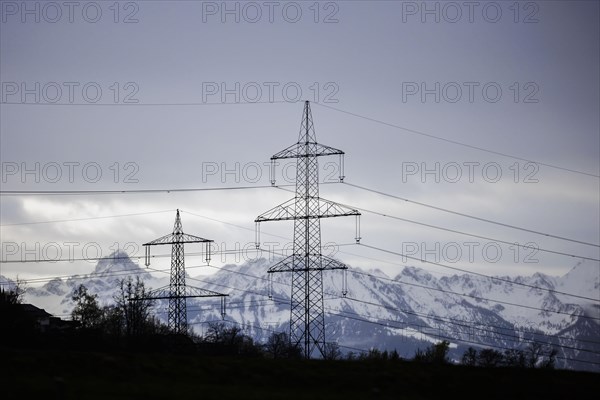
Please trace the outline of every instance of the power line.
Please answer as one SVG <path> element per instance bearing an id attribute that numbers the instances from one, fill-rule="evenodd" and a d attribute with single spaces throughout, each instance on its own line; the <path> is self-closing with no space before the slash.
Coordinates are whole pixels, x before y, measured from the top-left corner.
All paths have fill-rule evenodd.
<path id="1" fill-rule="evenodd" d="M 412 286 L 428 290 L 438 291 L 442 293 L 451 294 L 463 297 L 467 297 L 472 299 L 492 302 L 502 304 L 539 311 L 550 313 L 567 315 L 570 316 L 574 316 L 587 319 L 600 320 L 600 318 L 585 316 L 587 315 L 579 315 L 566 312 L 536 307 L 494 299 L 471 295 L 464 293 L 460 293 L 445 289 L 422 285 L 412 282 L 401 281 L 388 278 L 380 277 L 370 274 L 364 272 L 351 270 L 350 273 L 368 276 L 373 278 L 392 282 L 400 286 L 403 285 Z"/>
<path id="2" fill-rule="evenodd" d="M 72 222 L 92 220 L 125 217 L 144 215 L 163 213 L 170 212 L 174 211 L 174 209 L 169 209 L 171 210 L 153 211 L 135 213 L 115 215 L 105 216 L 101 216 L 82 218 L 67 219 L 46 221 L 27 222 L 15 223 L 4 224 L 0 224 L 0 227 L 15 226 L 27 225 L 46 224 Z"/>
<path id="3" fill-rule="evenodd" d="M 284 103 L 289 104 L 293 104 L 300 101 L 272 100 L 274 101 L 236 102 L 232 103 L 224 102 L 213 103 L 203 102 L 190 102 L 168 103 L 163 102 L 159 103 L 151 103 L 147 102 L 143 103 L 93 103 L 89 102 L 83 103 L 51 103 L 49 102 L 45 103 L 41 102 L 37 103 L 15 102 L 1 102 L 0 105 L 39 106 L 49 106 L 53 107 L 62 106 L 76 107 L 81 106 L 98 106 L 121 107 L 149 107 L 162 106 L 160 107 L 169 106 L 212 106 L 235 105 L 266 104 L 280 104 Z"/>
<path id="4" fill-rule="evenodd" d="M 485 300 L 520 307 L 559 314 L 574 316 L 574 314 L 512 303 L 494 299 L 469 295 L 462 293 L 405 282 L 401 282 L 388 278 L 384 278 L 358 271 L 351 270 L 352 273 L 363 275 L 400 284 L 410 285 L 432 290 L 480 300 Z M 470 274 L 485 277 L 489 279 L 497 279 L 515 285 L 524 286 L 550 292 L 596 301 L 598 300 L 571 294 L 537 286 L 524 284 L 501 278 L 492 277 L 487 275 L 447 266 L 441 264 L 420 259 L 414 257 L 406 256 L 408 258 L 425 262 L 440 266 L 446 267 Z M 144 273 L 145 270 L 132 269 L 128 270 L 117 271 L 113 274 L 100 273 L 92 273 L 81 276 L 74 275 L 58 276 L 37 279 L 21 280 L 24 283 L 35 283 L 48 282 L 57 278 L 72 279 L 88 279 L 97 276 L 119 276 L 131 273 Z M 235 254 L 250 251 L 262 251 L 283 257 L 285 255 L 269 249 L 258 248 L 260 249 L 219 251 L 213 254 Z M 225 268 L 208 265 L 187 267 L 188 269 L 202 267 L 208 267 L 226 271 L 257 279 L 267 280 L 267 278 L 260 277 Z M 363 246 L 390 253 L 397 255 L 404 256 L 403 254 L 390 251 L 363 244 Z M 108 259 L 115 260 L 137 258 L 141 258 L 141 256 L 134 257 L 122 256 L 117 257 L 111 257 Z M 169 254 L 153 255 L 152 257 L 163 258 L 170 257 Z M 97 258 L 95 259 L 76 259 L 80 261 L 101 260 L 108 258 Z M 12 262 L 40 262 L 44 260 L 27 260 L 25 261 L 9 261 Z M 188 253 L 188 256 L 200 256 L 204 253 Z M 146 268 L 154 271 L 167 273 L 167 270 L 157 270 L 153 268 Z M 577 315 L 579 317 L 589 319 L 599 319 L 597 318 Z M 73 261 L 73 259 L 65 259 L 59 261 Z M 205 283 L 211 283 L 208 281 L 201 281 Z M 362 257 L 353 253 L 352 255 Z M 354 243 L 347 245 L 357 245 Z M 391 263 L 395 265 L 399 264 Z"/>
<path id="5" fill-rule="evenodd" d="M 263 300 L 254 300 L 246 301 L 232 302 L 227 304 L 227 310 L 236 309 L 247 308 L 251 308 L 267 306 L 275 304 L 276 305 L 287 304 L 286 302 L 269 299 Z M 201 307 L 188 307 L 186 311 L 196 311 L 200 312 L 207 311 L 214 311 L 214 307 L 220 306 L 220 303 L 209 303 Z M 163 308 L 162 310 L 156 310 L 155 313 L 160 314 L 165 314 L 168 310 Z"/>
<path id="6" fill-rule="evenodd" d="M 418 205 L 433 209 L 476 220 L 514 229 L 549 237 L 572 242 L 596 247 L 600 247 L 600 244 L 591 243 L 542 232 L 521 227 L 496 221 L 464 213 L 459 212 L 436 206 L 412 200 L 380 191 L 351 183 L 345 181 L 344 184 L 353 187 L 388 197 Z"/>
<path id="7" fill-rule="evenodd" d="M 480 276 L 488 279 L 500 281 L 514 285 L 550 292 L 597 302 L 600 300 L 559 291 L 538 286 L 525 284 L 526 283 L 515 282 L 505 278 L 495 277 L 472 271 L 450 266 L 432 261 L 425 260 L 420 258 L 411 256 L 362 243 L 351 243 L 350 245 L 362 246 L 383 252 L 430 264 L 449 269 L 458 271 L 472 275 Z M 49 260 L 28 260 L 0 261 L 0 264 L 5 263 L 36 263 L 41 262 L 70 261 L 79 261 L 104 260 L 108 258 L 91 258 L 71 259 Z M 232 254 L 243 253 L 249 251 L 258 251 L 270 253 L 279 256 L 284 256 L 284 254 L 275 252 L 274 250 L 260 248 L 258 249 L 246 249 L 236 250 L 218 251 L 213 254 Z M 108 257 L 112 260 L 142 258 L 142 256 L 120 256 L 118 257 Z M 49 281 L 58 277 L 53 277 L 36 280 L 23 280 L 24 283 Z M 152 255 L 151 258 L 161 258 L 170 257 L 169 254 Z M 187 253 L 190 257 L 203 255 L 202 253 Z M 77 276 L 61 276 L 64 278 L 73 278 Z M 464 294 L 454 292 L 455 295 L 463 296 Z M 205 265 L 209 267 L 218 268 L 210 265 Z M 492 298 L 486 300 L 495 301 Z M 79 279 L 86 279 L 84 276 Z M 163 271 L 155 270 L 159 272 L 165 272 Z M 541 308 L 540 311 L 546 311 Z M 248 275 L 256 278 L 256 276 Z M 146 268 L 153 270 L 153 268 Z"/>
<path id="8" fill-rule="evenodd" d="M 585 256 L 553 250 L 542 248 L 526 244 L 522 244 L 489 237 L 465 232 L 449 228 L 434 225 L 417 221 L 395 216 L 390 214 L 359 207 L 337 202 L 339 204 L 356 209 L 361 211 L 388 218 L 423 226 L 444 231 L 463 235 L 505 244 L 512 246 L 514 246 L 528 250 L 540 251 L 564 256 L 589 260 L 594 261 L 600 261 L 599 258 Z M 281 190 L 291 192 L 289 189 L 280 188 Z M 352 186 L 357 186 L 355 185 L 349 184 Z"/>
<path id="9" fill-rule="evenodd" d="M 514 303 L 506 302 L 488 298 L 474 296 L 443 289 L 426 286 L 408 282 L 396 281 L 392 279 L 379 277 L 374 275 L 359 271 L 354 270 L 350 270 L 351 273 L 367 276 L 380 280 L 390 281 L 398 285 L 409 285 L 422 288 L 428 290 L 438 291 L 463 297 L 467 297 L 479 300 L 484 300 L 504 304 L 551 313 L 568 315 L 573 317 L 573 316 L 585 319 L 600 320 L 600 318 L 590 317 L 591 316 L 573 314 L 564 312 L 530 306 Z M 257 276 L 221 267 L 209 266 L 209 267 L 252 278 L 268 281 L 267 278 Z M 276 282 L 281 285 L 290 286 L 290 284 L 283 282 Z M 334 297 L 334 293 L 323 292 L 323 293 Z"/>
<path id="10" fill-rule="evenodd" d="M 6 263 L 29 262 L 44 262 L 67 261 L 84 261 L 99 260 L 103 258 L 83 258 L 81 259 L 74 259 L 52 260 L 25 260 L 3 261 L 0 260 L 0 263 Z M 226 224 L 231 225 L 238 228 L 248 230 L 253 230 L 249 228 L 238 225 L 229 223 L 220 220 L 199 215 L 199 214 L 188 212 L 187 213 L 203 218 L 206 218 L 214 221 Z M 228 251 L 224 252 L 218 252 L 215 254 L 232 254 L 237 252 L 235 251 Z M 158 255 L 153 257 L 166 257 L 169 255 Z M 271 235 L 283 238 L 290 240 L 282 236 L 277 235 Z M 124 257 L 113 257 L 113 259 L 126 258 Z M 546 290 L 545 288 L 536 287 L 537 289 Z M 126 257 L 129 258 L 142 258 L 139 256 L 135 257 Z M 463 270 L 459 271 L 470 273 L 469 271 Z M 408 257 L 406 258 L 417 259 L 412 257 Z M 106 218 L 113 217 L 111 216 L 107 216 Z M 262 249 L 264 251 L 268 251 L 270 250 L 266 250 Z M 513 284 L 515 282 L 509 281 Z M 276 253 L 271 251 L 274 254 L 278 254 Z M 158 213 L 163 211 L 157 211 Z M 265 233 L 266 234 L 270 235 L 272 234 Z M 371 212 L 373 211 L 367 210 Z M 459 293 L 455 293 L 459 295 Z"/>
<path id="11" fill-rule="evenodd" d="M 238 186 L 220 187 L 198 188 L 172 188 L 150 189 L 136 189 L 114 190 L 33 190 L 29 191 L 23 190 L 4 190 L 0 191 L 0 196 L 7 195 L 87 195 L 91 194 L 98 195 L 125 194 L 138 194 L 161 193 L 193 192 L 239 190 L 272 188 L 272 185 L 258 185 L 256 186 Z M 281 187 L 294 185 L 277 185 Z"/>
<path id="12" fill-rule="evenodd" d="M 241 229 L 253 232 L 254 233 L 255 232 L 255 228 L 249 228 L 241 225 L 235 224 L 217 219 L 190 212 L 189 211 L 181 210 L 181 212 L 205 219 L 221 223 L 227 225 L 235 227 Z M 279 235 L 272 234 L 260 231 L 266 235 L 276 237 L 290 241 L 292 240 L 290 238 Z"/>
<path id="13" fill-rule="evenodd" d="M 127 255 L 125 256 L 92 257 L 82 258 L 72 258 L 50 259 L 52 258 L 44 259 L 32 259 L 0 260 L 0 264 L 25 263 L 43 263 L 83 261 L 96 261 L 107 260 L 138 259 L 145 258 L 145 256 L 131 256 Z M 248 248 L 250 249 L 239 249 L 211 251 L 211 254 L 223 254 L 227 255 L 232 254 L 242 254 L 248 252 L 255 252 L 270 251 L 265 249 Z M 160 254 L 158 255 L 150 255 L 149 259 L 170 257 L 170 254 Z M 203 253 L 197 252 L 185 253 L 189 256 L 198 256 L 203 255 Z"/>
<path id="14" fill-rule="evenodd" d="M 261 186 L 251 186 L 212 188 L 164 189 L 142 189 L 107 191 L 80 190 L 74 191 L 0 191 L 0 195 L 35 194 L 73 195 L 78 194 L 114 194 L 137 193 L 163 193 L 178 192 L 201 191 L 239 190 L 246 189 L 269 188 L 273 187 L 288 191 L 284 187 L 294 186 L 292 185 L 284 185 L 270 186 L 265 185 Z M 572 239 L 537 231 L 479 217 L 451 210 L 404 198 L 354 184 L 346 182 L 344 183 L 350 186 L 371 192 L 434 209 L 486 222 L 545 236 L 592 246 L 596 247 L 600 247 L 600 245 Z M 529 246 L 510 242 L 433 225 L 403 218 L 363 208 L 353 207 L 360 210 L 389 218 L 403 221 L 445 231 L 474 237 L 486 240 L 490 240 L 527 249 L 533 249 Z M 159 213 L 173 210 L 160 211 L 119 215 L 50 221 L 16 223 L 0 225 L 0 227 L 36 224 L 56 223 L 88 220 Z M 594 261 L 600 261 L 600 259 L 552 250 L 540 248 L 533 248 L 536 250 L 566 256 L 586 259 Z M 188 212 L 189 214 L 246 229 L 248 228 Z"/>
<path id="15" fill-rule="evenodd" d="M 555 290 L 513 281 L 509 279 L 499 277 L 495 277 L 455 267 L 453 267 L 443 264 L 414 257 L 397 252 L 362 243 L 356 245 L 362 246 L 383 252 L 391 254 L 434 265 L 441 267 L 487 278 L 491 280 L 499 281 L 515 285 L 536 289 L 567 296 L 588 300 L 595 302 L 600 302 L 600 300 L 578 295 Z"/>
<path id="16" fill-rule="evenodd" d="M 531 285 L 513 281 L 508 279 L 490 276 L 484 274 L 449 266 L 439 263 L 433 262 L 418 258 L 405 255 L 404 254 L 383 249 L 361 243 L 350 243 L 349 246 L 363 246 L 384 252 L 431 264 L 445 268 L 447 268 L 469 274 L 484 277 L 493 280 L 497 280 L 512 284 L 549 292 L 589 300 L 596 302 L 600 301 L 600 300 L 563 292 L 552 289 L 544 288 L 539 286 Z M 283 256 L 283 254 L 270 250 L 261 248 L 262 251 L 269 252 L 276 255 Z M 475 297 L 461 293 L 456 292 L 446 291 L 456 295 L 475 298 Z M 563 313 L 540 308 L 534 308 L 543 311 L 548 312 Z M 491 301 L 495 301 L 497 300 L 481 297 L 480 299 Z M 577 316 L 579 317 L 593 319 L 599 319 L 594 317 L 582 316 Z M 363 274 L 376 278 L 380 278 L 373 275 L 362 273 Z M 516 304 L 506 303 L 512 305 L 521 306 Z M 435 290 L 436 289 L 428 287 L 426 288 Z M 531 308 L 533 307 L 526 306 L 526 308 Z M 346 246 L 342 244 L 337 246 Z M 360 273 L 361 272 L 351 271 L 352 272 Z M 566 314 L 572 316 L 572 314 Z"/>
<path id="17" fill-rule="evenodd" d="M 537 164 L 551 168 L 579 174 L 593 177 L 600 178 L 600 175 L 548 163 L 537 161 L 503 152 L 498 151 L 438 136 L 387 122 L 355 113 L 317 102 L 313 102 L 313 104 L 372 122 L 408 132 L 409 133 L 460 146 L 505 157 Z M 70 107 L 75 106 L 128 107 L 137 107 L 198 106 L 248 105 L 249 104 L 293 104 L 297 102 L 281 100 L 279 101 L 265 101 L 229 103 L 225 102 L 213 103 L 198 102 L 160 103 L 33 103 L 11 102 L 2 102 L 1 105 L 36 106 L 66 106 Z"/>
<path id="18" fill-rule="evenodd" d="M 115 260 L 124 259 L 140 259 L 144 256 L 116 256 L 112 257 L 96 257 L 82 258 L 78 258 L 44 259 L 31 259 L 9 260 L 0 260 L 0 264 L 23 263 L 30 263 L 63 262 L 86 261 L 99 261 L 109 259 Z M 170 257 L 169 253 L 162 255 L 153 255 L 152 258 Z"/>
<path id="19" fill-rule="evenodd" d="M 518 336 L 506 333 L 502 333 L 502 330 L 518 331 L 519 330 L 487 324 L 479 326 L 470 324 L 465 321 L 463 321 L 453 318 L 445 318 L 433 315 L 428 315 L 412 311 L 408 311 L 389 306 L 353 298 L 347 297 L 348 300 L 383 308 L 392 311 L 399 312 L 420 317 L 438 322 L 459 326 L 465 328 L 474 328 L 472 329 L 514 339 L 523 340 Z M 542 333 L 538 333 L 534 331 L 527 331 L 528 333 L 549 338 L 561 338 L 571 340 L 580 341 L 573 338 Z M 564 345 L 560 345 L 558 347 L 598 354 L 600 353 L 594 350 L 585 349 Z M 361 316 L 360 314 L 343 310 L 335 310 L 342 312 Z M 428 325 L 422 326 L 423 327 L 435 329 L 435 327 Z M 406 323 L 407 326 L 418 326 L 420 325 Z M 586 341 L 589 343 L 598 344 L 598 342 Z M 542 342 L 545 344 L 553 344 L 549 342 Z M 461 340 L 455 338 L 452 340 Z M 395 323 L 399 321 L 391 321 Z"/>
<path id="20" fill-rule="evenodd" d="M 358 114 L 320 103 L 314 103 L 320 106 L 326 108 L 366 120 L 414 134 L 456 145 L 461 146 L 480 151 L 505 157 L 528 162 L 537 164 L 555 169 L 593 177 L 600 178 L 600 175 L 583 171 L 568 168 L 553 164 L 536 161 L 507 153 L 501 152 L 478 146 L 430 134 L 380 120 Z"/>
<path id="21" fill-rule="evenodd" d="M 532 333 L 536 335 L 551 338 L 557 338 L 566 339 L 578 342 L 582 342 L 594 344 L 600 344 L 599 342 L 578 339 L 570 337 L 548 334 L 540 332 L 519 330 L 515 328 L 510 329 L 506 327 L 497 326 L 497 325 L 486 324 L 485 327 L 493 329 L 485 329 L 479 326 L 467 323 L 466 321 L 448 317 L 443 317 L 417 312 L 413 310 L 405 310 L 394 307 L 362 300 L 350 297 L 346 297 L 346 299 L 357 302 L 369 305 L 383 308 L 390 311 L 400 312 L 409 315 L 417 316 L 426 320 L 431 320 L 457 326 L 469 328 L 474 328 L 481 331 L 492 333 L 502 336 L 521 339 L 517 336 L 500 333 L 503 330 L 508 330 Z M 427 327 L 434 328 L 434 327 L 428 325 Z M 586 350 L 590 352 L 595 352 L 591 350 Z M 415 326 L 415 324 L 410 324 L 406 324 Z M 360 314 L 352 313 L 358 315 Z"/>
<path id="22" fill-rule="evenodd" d="M 498 300 L 474 296 L 445 290 L 437 288 L 427 287 L 423 286 L 423 288 L 444 292 L 466 297 L 497 302 L 531 309 L 535 309 L 546 312 L 571 315 L 567 313 L 522 305 L 517 305 L 513 303 L 505 302 Z M 217 252 L 217 254 L 230 254 L 241 253 L 241 251 L 225 251 L 221 252 Z M 27 280 L 27 282 L 41 282 L 56 279 L 56 277 L 49 279 Z M 252 229 L 229 223 L 227 224 L 243 229 L 251 230 Z M 265 251 L 280 255 L 273 251 L 265 249 L 260 249 L 260 251 Z M 26 262 L 38 262 L 43 260 L 26 260 Z M 132 257 L 113 257 L 113 259 L 130 258 L 134 258 Z M 193 213 L 188 213 L 203 218 L 209 218 Z M 226 222 L 210 218 L 209 219 L 219 222 L 225 223 Z M 534 287 L 541 290 L 547 290 L 549 289 L 538 287 Z M 166 253 L 165 255 L 158 255 L 155 257 L 167 257 Z M 410 285 L 412 283 L 400 282 L 400 284 L 406 284 Z M 246 274 L 245 275 L 255 278 L 259 278 L 258 277 Z M 582 316 L 581 317 L 594 319 L 593 317 Z M 93 259 L 77 259 L 88 261 Z M 351 271 L 355 273 L 361 274 L 359 271 Z M 373 275 L 362 273 L 362 274 L 374 277 Z M 471 273 L 470 271 L 460 270 L 467 273 Z M 71 259 L 69 260 L 61 260 L 64 261 L 74 261 Z M 84 276 L 79 279 L 84 279 L 87 277 Z M 118 273 L 114 276 L 123 275 Z M 71 276 L 64 276 L 65 278 L 69 278 Z M 390 279 L 385 279 L 394 282 L 396 282 Z M 100 260 L 100 258 L 96 258 L 95 260 Z M 383 279 L 380 276 L 376 278 Z M 514 284 L 514 282 L 510 281 L 509 282 Z M 415 284 L 411 285 L 420 286 Z M 156 212 L 162 212 L 161 210 Z M 46 261 L 52 261 L 51 259 Z M 229 270 L 231 272 L 235 271 Z"/>
<path id="23" fill-rule="evenodd" d="M 545 252 L 560 255 L 594 261 L 600 261 L 600 259 L 569 253 L 537 247 L 530 245 L 507 241 L 461 231 L 416 221 L 372 210 L 354 206 L 350 206 L 343 203 L 338 203 L 340 204 L 355 208 L 357 210 L 388 218 L 423 226 L 444 231 L 477 238 L 505 244 L 525 249 Z"/>
<path id="24" fill-rule="evenodd" d="M 490 301 L 524 308 L 537 310 L 545 312 L 574 316 L 586 319 L 600 320 L 600 318 L 590 317 L 591 316 L 573 314 L 541 308 L 501 301 L 489 298 L 474 296 L 447 290 L 406 282 L 394 280 L 389 278 L 385 278 L 355 270 L 350 270 L 351 273 L 368 276 L 376 279 L 389 281 L 400 285 L 404 284 L 447 293 L 463 297 L 473 298 L 473 299 Z M 529 287 L 533 287 L 539 290 L 556 292 L 554 290 L 531 285 L 526 285 Z M 520 283 L 509 281 L 511 284 L 520 285 Z M 242 274 L 260 279 L 262 278 L 246 274 Z M 270 252 L 277 255 L 282 255 L 271 250 Z M 236 271 L 225 269 L 224 270 L 236 273 Z M 355 243 L 349 244 L 350 246 L 358 245 Z M 487 276 L 482 274 L 472 273 L 478 275 Z M 269 252 L 269 250 L 263 249 L 265 251 Z M 566 294 L 561 292 L 557 292 L 561 294 Z M 325 293 L 330 295 L 332 293 Z M 212 268 L 218 268 L 217 266 Z M 469 273 L 471 272 L 465 271 L 465 272 Z"/>

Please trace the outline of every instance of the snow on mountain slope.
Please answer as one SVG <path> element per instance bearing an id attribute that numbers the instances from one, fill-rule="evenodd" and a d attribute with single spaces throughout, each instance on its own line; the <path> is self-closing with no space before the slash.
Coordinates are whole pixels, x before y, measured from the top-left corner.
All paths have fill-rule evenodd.
<path id="1" fill-rule="evenodd" d="M 98 300 L 101 305 L 113 304 L 113 296 L 118 286 L 119 280 L 131 276 L 138 276 L 145 282 L 148 287 L 156 287 L 168 283 L 168 277 L 160 279 L 155 278 L 147 271 L 131 260 L 125 252 L 117 251 L 98 262 L 93 272 L 87 275 L 74 275 L 65 280 L 58 278 L 53 279 L 41 287 L 31 287 L 26 289 L 24 300 L 35 305 L 43 308 L 51 314 L 64 317 L 69 316 L 74 306 L 71 298 L 76 288 L 81 284 L 85 285 L 90 293 L 98 295 Z"/>
<path id="2" fill-rule="evenodd" d="M 555 278 L 540 273 L 536 273 L 529 277 L 517 277 L 512 279 L 508 277 L 502 277 L 498 280 L 493 280 L 485 277 L 468 275 L 454 275 L 450 277 L 444 277 L 440 279 L 442 286 L 451 291 L 463 294 L 463 298 L 466 302 L 483 307 L 496 313 L 517 327 L 528 329 L 542 329 L 545 333 L 554 334 L 574 323 L 579 317 L 584 315 L 584 307 L 588 307 L 591 302 L 576 297 L 559 294 L 554 291 L 577 294 L 581 296 L 594 298 L 593 286 L 583 282 L 579 285 L 573 277 L 567 278 L 568 274 L 560 278 Z"/>

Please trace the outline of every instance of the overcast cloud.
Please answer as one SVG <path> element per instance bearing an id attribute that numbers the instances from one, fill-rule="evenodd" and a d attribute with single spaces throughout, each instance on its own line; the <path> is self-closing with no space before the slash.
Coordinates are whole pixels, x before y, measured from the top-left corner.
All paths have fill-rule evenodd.
<path id="1" fill-rule="evenodd" d="M 345 182 L 441 208 L 546 234 L 541 235 L 419 205 L 344 184 L 332 184 L 339 173 L 337 158 L 320 159 L 321 196 L 365 210 L 360 223 L 363 244 L 458 268 L 493 275 L 564 274 L 583 257 L 600 259 L 599 3 L 595 1 L 475 2 L 345 1 L 250 2 L 152 1 L 2 2 L 0 30 L 0 153 L 2 165 L 1 228 L 2 276 L 29 279 L 91 272 L 96 262 L 16 263 L 22 259 L 78 258 L 106 255 L 119 246 L 134 256 L 143 255 L 141 244 L 171 232 L 176 208 L 181 209 L 185 232 L 215 240 L 218 249 L 253 248 L 255 217 L 291 197 L 291 193 L 269 186 L 269 157 L 297 140 L 304 100 L 310 100 L 318 142 L 346 151 Z M 455 271 L 354 244 L 355 222 L 352 218 L 322 219 L 322 241 L 333 244 L 326 251 L 352 266 L 381 269 L 394 276 L 405 265 L 416 265 L 444 275 Z M 207 188 L 228 188 L 259 185 L 257 189 L 158 193 L 88 194 L 12 194 L 8 191 L 76 191 Z M 291 240 L 292 223 L 272 222 L 262 225 L 262 241 L 279 252 Z M 277 184 L 294 184 L 294 164 L 284 163 L 277 170 Z M 250 250 L 237 259 L 233 254 L 212 257 L 216 266 L 257 256 Z M 535 246 L 552 252 L 530 250 L 502 242 Z M 201 257 L 186 258 L 187 266 L 202 264 Z M 587 259 L 587 265 L 598 270 L 599 262 Z M 156 264 L 168 269 L 167 257 Z"/>

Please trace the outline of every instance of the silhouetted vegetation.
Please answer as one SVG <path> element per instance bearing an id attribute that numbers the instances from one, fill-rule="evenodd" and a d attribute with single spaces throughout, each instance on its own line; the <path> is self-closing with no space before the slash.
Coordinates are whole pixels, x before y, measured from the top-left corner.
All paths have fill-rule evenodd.
<path id="1" fill-rule="evenodd" d="M 94 352 L 18 349 L 2 347 L 2 376 L 4 380 L 3 398 L 128 399 L 165 399 L 176 398 L 243 399 L 442 399 L 459 393 L 461 399 L 571 399 L 587 398 L 597 390 L 598 374 L 566 370 L 499 368 L 468 368 L 450 364 L 432 364 L 375 359 L 348 361 L 277 359 L 257 357 L 208 356 L 199 354 L 130 352 Z"/>
<path id="2" fill-rule="evenodd" d="M 397 361 L 402 360 L 398 353 L 395 349 L 390 352 L 387 350 L 382 351 L 378 349 L 371 349 L 366 352 L 360 352 L 356 353 L 352 351 L 347 353 L 345 359 L 349 361 L 363 361 L 367 360 L 382 361 Z"/>
<path id="3" fill-rule="evenodd" d="M 262 352 L 261 346 L 255 344 L 253 338 L 244 334 L 240 328 L 236 326 L 228 326 L 223 322 L 215 322 L 210 324 L 205 336 L 202 339 L 200 348 L 211 354 L 230 355 L 244 356 L 249 357 L 260 356 Z"/>
<path id="4" fill-rule="evenodd" d="M 418 349 L 412 361 L 418 362 L 422 362 L 436 364 L 446 364 L 449 362 L 448 355 L 449 347 L 450 343 L 445 340 L 438 343 L 434 344 L 429 347 L 424 351 Z"/>
<path id="5" fill-rule="evenodd" d="M 270 335 L 263 348 L 266 356 L 270 358 L 279 359 L 284 358 L 291 359 L 289 358 L 298 359 L 302 358 L 302 352 L 300 348 L 290 343 L 289 335 L 284 332 L 275 332 Z"/>
<path id="6" fill-rule="evenodd" d="M 97 297 L 81 285 L 71 294 L 75 304 L 71 321 L 62 321 L 33 306 L 21 304 L 18 292 L 0 291 L 0 309 L 2 317 L 2 374 L 7 383 L 2 398 L 31 397 L 89 398 L 170 398 L 174 397 L 241 398 L 344 398 L 397 398 L 416 399 L 445 397 L 460 390 L 463 398 L 479 398 L 482 392 L 489 398 L 540 398 L 551 399 L 583 397 L 597 386 L 597 374 L 580 372 L 552 370 L 557 351 L 536 341 L 523 350 L 466 349 L 461 361 L 464 366 L 505 368 L 467 368 L 449 363 L 449 342 L 443 341 L 417 351 L 411 360 L 401 358 L 397 351 L 372 349 L 365 352 L 349 352 L 344 356 L 336 343 L 326 343 L 324 360 L 303 360 L 301 348 L 291 344 L 287 333 L 273 332 L 264 343 L 257 343 L 236 325 L 226 321 L 210 323 L 204 336 L 175 335 L 150 315 L 150 303 L 143 300 L 148 293 L 139 280 L 125 279 L 120 282 L 113 304 L 101 307 Z"/>
<path id="7" fill-rule="evenodd" d="M 247 358 L 302 359 L 302 351 L 299 346 L 291 344 L 288 334 L 284 332 L 273 332 L 264 343 L 257 343 L 238 326 L 224 322 L 211 322 L 204 336 L 174 334 L 150 313 L 153 302 L 142 280 L 129 277 L 119 281 L 113 304 L 101 307 L 95 294 L 90 293 L 84 285 L 79 285 L 71 295 L 75 305 L 71 315 L 73 322 L 56 323 L 58 319 L 33 306 L 20 304 L 22 289 L 0 292 L 0 308 L 5 321 L 2 331 L 3 338 L 21 346 L 30 347 L 40 346 L 109 351 L 131 350 L 150 352 L 166 352 L 218 356 L 233 356 Z M 462 365 L 481 367 L 554 368 L 557 354 L 556 349 L 533 341 L 526 349 L 508 349 L 503 352 L 493 349 L 481 349 L 467 348 L 460 361 Z M 391 351 L 374 349 L 364 352 L 349 352 L 344 355 L 337 343 L 326 343 L 323 356 L 324 360 L 369 361 L 408 361 L 401 358 L 396 350 Z M 444 340 L 417 351 L 410 361 L 427 364 L 442 365 L 450 363 L 448 356 L 450 343 Z M 53 317 L 55 324 L 49 323 Z"/>
<path id="8" fill-rule="evenodd" d="M 81 328 L 84 329 L 88 329 L 100 327 L 103 323 L 104 312 L 98 303 L 97 299 L 97 295 L 93 295 L 89 293 L 84 285 L 80 285 L 76 290 L 71 299 L 75 302 L 75 306 L 71 314 L 73 320 L 78 321 Z"/>
<path id="9" fill-rule="evenodd" d="M 466 366 L 493 367 L 539 368 L 553 369 L 555 366 L 557 350 L 547 345 L 544 345 L 538 342 L 533 342 L 525 349 L 508 349 L 503 352 L 493 349 L 485 348 L 478 351 L 471 347 L 466 350 L 462 357 L 461 363 Z"/>

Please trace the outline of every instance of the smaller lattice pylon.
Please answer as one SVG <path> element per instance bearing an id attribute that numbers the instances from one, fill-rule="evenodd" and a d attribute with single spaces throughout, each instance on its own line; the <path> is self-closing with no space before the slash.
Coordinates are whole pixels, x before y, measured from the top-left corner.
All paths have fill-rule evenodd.
<path id="1" fill-rule="evenodd" d="M 183 232 L 179 208 L 177 211 L 173 232 L 150 242 L 143 244 L 146 248 L 145 255 L 145 265 L 150 266 L 150 247 L 157 245 L 172 245 L 170 282 L 168 286 L 156 289 L 150 292 L 148 297 L 144 298 L 153 300 L 166 299 L 169 301 L 168 317 L 168 325 L 170 330 L 176 333 L 187 333 L 188 326 L 187 321 L 186 298 L 211 297 L 221 297 L 221 313 L 224 318 L 225 312 L 225 299 L 228 295 L 204 289 L 187 286 L 185 280 L 184 243 L 204 243 L 206 259 L 207 265 L 210 261 L 210 244 L 213 240 L 187 234 Z"/>

